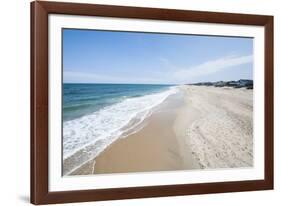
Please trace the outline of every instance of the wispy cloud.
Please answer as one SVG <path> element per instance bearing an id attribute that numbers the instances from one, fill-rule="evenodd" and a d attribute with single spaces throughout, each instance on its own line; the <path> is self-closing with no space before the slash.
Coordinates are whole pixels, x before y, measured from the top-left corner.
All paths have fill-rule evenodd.
<path id="1" fill-rule="evenodd" d="M 162 83 L 174 83 L 178 84 L 183 83 L 190 83 L 196 81 L 208 80 L 210 75 L 214 74 L 233 67 L 253 62 L 253 56 L 251 55 L 239 56 L 228 56 L 222 57 L 218 59 L 207 61 L 200 64 L 189 67 L 181 67 L 177 65 L 165 58 L 160 58 L 159 60 L 162 64 L 164 70 L 157 70 L 155 71 L 152 69 L 149 76 L 133 76 L 130 74 L 125 75 L 117 74 L 116 73 L 111 75 L 103 74 L 99 74 L 88 72 L 64 71 L 64 82 L 81 83 L 155 83 L 153 84 Z M 220 79 L 219 74 L 217 79 Z"/>
<path id="2" fill-rule="evenodd" d="M 253 61 L 253 57 L 252 55 L 248 55 L 246 56 L 228 56 L 214 60 L 208 61 L 198 65 L 192 66 L 194 67 L 184 68 L 179 68 L 178 70 L 174 72 L 172 76 L 174 80 L 179 81 L 189 80 L 195 77 L 207 76 L 208 75 L 219 72 L 228 68 L 241 65 L 252 62 Z"/>

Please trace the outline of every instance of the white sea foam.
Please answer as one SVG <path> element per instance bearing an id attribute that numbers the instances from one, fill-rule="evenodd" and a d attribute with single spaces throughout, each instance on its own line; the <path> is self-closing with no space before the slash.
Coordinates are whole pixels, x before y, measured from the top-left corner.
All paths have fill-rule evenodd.
<path id="1" fill-rule="evenodd" d="M 89 115 L 76 119 L 68 121 L 63 123 L 63 159 L 68 161 L 67 166 L 64 166 L 64 173 L 66 175 L 86 162 L 94 158 L 99 154 L 107 147 L 125 133 L 132 131 L 136 128 L 150 115 L 153 108 L 161 103 L 169 96 L 176 93 L 179 89 L 176 87 L 172 87 L 165 91 L 139 97 L 125 99 L 121 102 L 104 108 Z"/>

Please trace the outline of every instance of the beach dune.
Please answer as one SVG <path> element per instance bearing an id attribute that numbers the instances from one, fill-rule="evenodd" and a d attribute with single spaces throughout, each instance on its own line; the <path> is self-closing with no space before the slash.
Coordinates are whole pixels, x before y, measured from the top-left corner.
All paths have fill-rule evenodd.
<path id="1" fill-rule="evenodd" d="M 248 90 L 244 88 L 237 89 L 228 87 L 198 86 L 185 85 L 180 87 L 180 92 L 167 98 L 163 103 L 153 110 L 152 115 L 144 121 L 140 128 L 134 133 L 119 139 L 113 143 L 94 159 L 83 165 L 71 173 L 71 175 L 81 175 L 115 173 L 144 172 L 182 170 L 231 168 L 248 167 L 253 166 L 253 97 L 252 90 Z"/>

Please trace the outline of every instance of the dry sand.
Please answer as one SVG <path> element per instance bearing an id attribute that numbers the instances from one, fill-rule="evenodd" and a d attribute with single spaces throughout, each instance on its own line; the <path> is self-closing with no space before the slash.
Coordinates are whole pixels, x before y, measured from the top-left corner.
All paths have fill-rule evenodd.
<path id="1" fill-rule="evenodd" d="M 70 174 L 79 175 L 111 173 L 162 171 L 200 169 L 247 167 L 253 166 L 253 142 L 252 115 L 253 105 L 252 90 L 242 89 L 208 87 L 200 86 L 181 86 L 181 92 L 177 95 L 173 95 L 160 105 L 144 123 L 139 131 L 124 138 L 119 139 L 111 145 L 94 160 L 90 161 Z"/>
<path id="2" fill-rule="evenodd" d="M 183 108 L 179 115 L 176 124 L 184 124 L 185 132 L 184 136 L 190 147 L 193 156 L 200 166 L 200 168 L 225 168 L 248 167 L 253 166 L 253 97 L 252 90 L 248 90 L 244 88 L 240 89 L 236 89 L 225 87 L 221 88 L 211 87 L 204 87 L 188 86 L 186 90 L 187 107 Z M 183 120 L 189 118 L 188 105 L 191 105 L 196 110 L 199 116 L 190 124 Z"/>

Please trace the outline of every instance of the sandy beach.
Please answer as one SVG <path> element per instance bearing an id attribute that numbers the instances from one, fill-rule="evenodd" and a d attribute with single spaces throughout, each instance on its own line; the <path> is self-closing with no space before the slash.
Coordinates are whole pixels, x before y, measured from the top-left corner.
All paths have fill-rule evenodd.
<path id="1" fill-rule="evenodd" d="M 236 89 L 228 87 L 186 86 L 181 86 L 179 93 L 169 97 L 153 111 L 152 115 L 144 121 L 140 128 L 134 133 L 119 139 L 113 143 L 94 159 L 88 162 L 70 174 L 73 175 L 80 175 L 114 173 L 143 172 L 180 170 L 205 169 L 224 168 L 251 167 L 253 164 L 253 127 L 252 123 L 253 119 L 253 90 L 248 90 L 244 88 Z"/>

